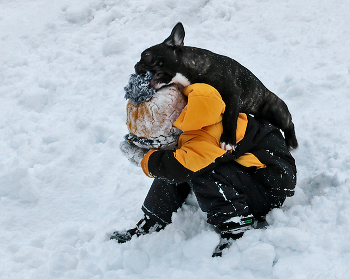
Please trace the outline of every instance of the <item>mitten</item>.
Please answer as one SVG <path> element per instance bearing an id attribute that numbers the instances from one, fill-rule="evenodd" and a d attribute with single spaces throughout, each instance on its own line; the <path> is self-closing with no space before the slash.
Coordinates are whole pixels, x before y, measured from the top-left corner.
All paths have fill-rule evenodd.
<path id="1" fill-rule="evenodd" d="M 140 167 L 140 164 L 144 156 L 149 150 L 138 147 L 134 144 L 127 141 L 122 141 L 120 144 L 120 149 L 125 157 L 133 164 Z"/>

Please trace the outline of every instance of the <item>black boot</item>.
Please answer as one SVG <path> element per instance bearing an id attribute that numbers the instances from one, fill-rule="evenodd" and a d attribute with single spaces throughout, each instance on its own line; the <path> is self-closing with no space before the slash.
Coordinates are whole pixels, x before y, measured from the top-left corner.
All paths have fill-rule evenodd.
<path id="1" fill-rule="evenodd" d="M 212 257 L 221 257 L 222 255 L 223 250 L 228 249 L 236 239 L 238 239 L 243 236 L 244 232 L 249 229 L 253 228 L 254 219 L 253 215 L 249 215 L 245 217 L 235 217 L 236 220 L 227 221 L 215 227 L 219 230 L 220 236 L 220 241 L 218 245 L 216 247 L 212 255 Z"/>
<path id="2" fill-rule="evenodd" d="M 112 241 L 112 239 L 117 240 L 118 243 L 124 243 L 131 240 L 134 235 L 139 236 L 154 232 L 158 232 L 163 229 L 164 229 L 166 225 L 165 224 L 161 224 L 145 215 L 145 217 L 140 220 L 136 225 L 136 227 L 125 231 L 117 231 L 113 232 L 110 238 Z"/>
<path id="3" fill-rule="evenodd" d="M 267 221 L 266 220 L 266 216 L 259 216 L 261 217 L 256 217 L 253 226 L 254 229 L 266 229 L 269 225 Z"/>

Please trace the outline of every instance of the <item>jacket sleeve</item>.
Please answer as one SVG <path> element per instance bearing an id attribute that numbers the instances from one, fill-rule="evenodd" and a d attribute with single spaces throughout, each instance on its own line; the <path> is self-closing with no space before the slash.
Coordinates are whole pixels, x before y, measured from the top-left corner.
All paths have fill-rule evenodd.
<path id="1" fill-rule="evenodd" d="M 235 158 L 238 158 L 247 152 L 251 153 L 261 162 L 267 167 L 258 169 L 253 167 L 245 168 L 251 176 L 262 184 L 275 196 L 293 196 L 296 183 L 296 170 L 295 161 L 288 149 L 285 143 L 285 140 L 279 129 L 278 129 L 265 120 L 261 120 L 257 121 L 254 117 L 249 117 L 249 124 L 244 139 L 237 144 L 237 148 L 232 153 Z"/>
<path id="2" fill-rule="evenodd" d="M 220 157 L 207 166 L 203 168 L 198 171 L 192 171 L 183 166 L 175 157 L 173 151 L 165 150 L 152 151 L 154 150 L 148 152 L 141 162 L 142 169 L 147 176 L 154 178 L 165 179 L 173 183 L 180 183 L 191 180 L 193 178 L 213 168 L 220 163 L 228 161 L 232 161 L 232 154 L 226 153 Z"/>
<path id="3" fill-rule="evenodd" d="M 245 134 L 241 139 L 235 153 L 225 152 L 218 147 L 215 147 L 223 152 L 219 155 L 209 156 L 212 159 L 207 163 L 203 165 L 200 169 L 196 168 L 196 169 L 189 167 L 187 163 L 191 160 L 193 156 L 197 156 L 199 160 L 205 160 L 206 158 L 205 154 L 210 146 L 202 145 L 201 140 L 197 143 L 195 137 L 190 139 L 191 144 L 190 148 L 184 146 L 181 150 L 182 155 L 181 160 L 177 159 L 176 152 L 169 150 L 152 150 L 147 153 L 142 160 L 141 166 L 145 174 L 150 177 L 161 179 L 165 179 L 174 183 L 180 183 L 191 180 L 193 178 L 213 168 L 223 162 L 231 161 L 243 155 L 251 149 L 254 144 L 251 142 L 259 128 L 253 127 L 249 128 L 248 124 L 246 136 Z"/>
<path id="4" fill-rule="evenodd" d="M 297 172 L 295 162 L 286 145 L 285 140 L 280 131 L 276 128 L 266 136 L 265 140 L 258 144 L 253 151 L 258 159 L 266 164 L 267 167 L 262 169 L 254 169 L 250 170 L 250 175 L 261 183 L 275 196 L 284 196 L 289 197 L 294 195 L 296 183 L 296 174 Z"/>
<path id="5" fill-rule="evenodd" d="M 275 196 L 293 196 L 296 183 L 296 169 L 294 160 L 285 144 L 284 137 L 278 129 L 266 121 L 258 121 L 252 117 L 249 117 L 249 122 L 244 137 L 239 141 L 235 150 L 231 153 L 228 152 L 217 158 L 210 164 L 204 168 L 198 171 L 192 171 L 184 167 L 175 157 L 173 151 L 166 150 L 154 151 L 149 151 L 143 159 L 141 165 L 145 173 L 150 177 L 169 180 L 173 183 L 181 183 L 189 180 L 205 172 L 214 168 L 221 163 L 235 160 L 238 164 L 240 158 L 249 153 L 256 157 L 262 163 L 267 167 L 260 168 L 240 166 L 245 170 L 255 179 L 263 185 Z"/>

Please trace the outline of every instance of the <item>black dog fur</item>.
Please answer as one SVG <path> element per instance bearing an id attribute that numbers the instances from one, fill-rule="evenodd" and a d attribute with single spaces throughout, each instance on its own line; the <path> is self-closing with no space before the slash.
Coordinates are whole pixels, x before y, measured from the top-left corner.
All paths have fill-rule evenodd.
<path id="1" fill-rule="evenodd" d="M 151 80 L 151 84 L 156 90 L 165 85 L 175 82 L 185 87 L 194 83 L 206 83 L 217 89 L 220 93 L 226 105 L 226 110 L 223 117 L 223 133 L 221 137 L 221 142 L 232 146 L 236 146 L 236 122 L 239 112 L 251 114 L 258 118 L 266 119 L 284 132 L 287 147 L 293 149 L 297 148 L 298 144 L 295 133 L 294 125 L 292 121 L 292 117 L 285 102 L 266 88 L 260 80 L 250 71 L 236 61 L 228 57 L 211 52 L 207 50 L 188 46 L 184 46 L 184 42 L 185 32 L 182 24 L 178 23 L 173 29 L 170 36 L 161 43 L 151 47 L 142 52 L 141 59 L 135 66 L 136 73 L 139 74 L 149 71 L 154 75 Z"/>

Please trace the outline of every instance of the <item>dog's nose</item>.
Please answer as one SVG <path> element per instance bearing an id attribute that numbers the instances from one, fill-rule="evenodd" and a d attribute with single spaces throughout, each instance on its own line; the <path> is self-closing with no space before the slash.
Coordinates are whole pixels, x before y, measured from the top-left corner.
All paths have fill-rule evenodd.
<path id="1" fill-rule="evenodd" d="M 143 68 L 140 62 L 136 63 L 136 64 L 134 68 L 135 68 L 135 70 L 136 74 L 140 74 L 146 72 Z"/>

